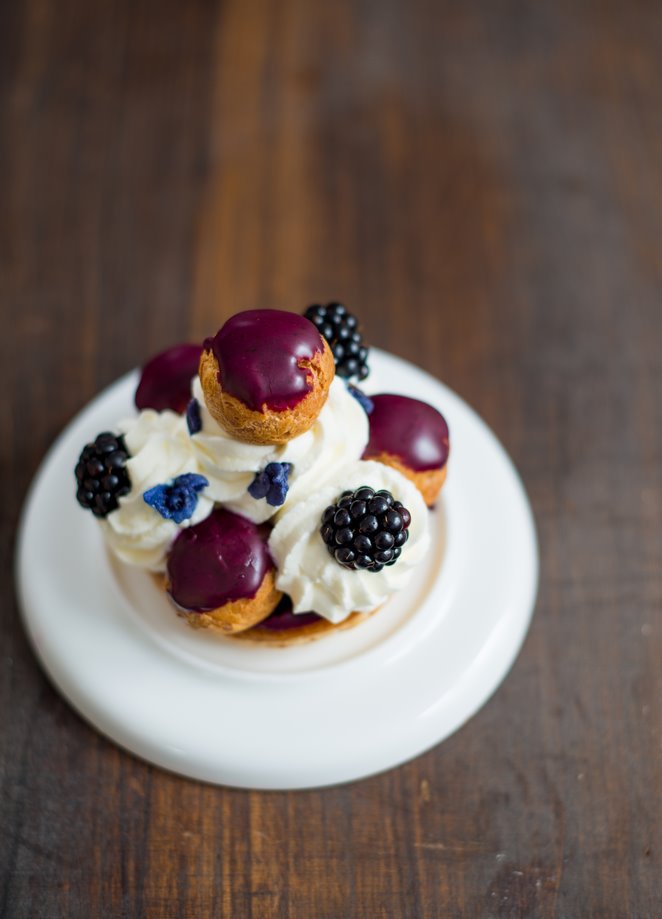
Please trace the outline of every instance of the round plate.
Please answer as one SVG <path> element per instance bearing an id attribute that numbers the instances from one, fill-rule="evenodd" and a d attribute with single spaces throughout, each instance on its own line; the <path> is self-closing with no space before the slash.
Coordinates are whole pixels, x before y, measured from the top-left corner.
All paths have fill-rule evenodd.
<path id="1" fill-rule="evenodd" d="M 85 719 L 118 744 L 152 763 L 199 780 L 249 788 L 286 789 L 322 786 L 357 779 L 405 762 L 446 738 L 482 706 L 508 672 L 522 643 L 534 606 L 539 572 L 533 517 L 522 484 L 507 454 L 482 420 L 453 392 L 414 366 L 373 348 L 368 392 L 397 392 L 426 400 L 443 412 L 449 424 L 452 445 L 447 482 L 431 518 L 432 548 L 410 587 L 356 627 L 288 648 L 266 646 L 192 630 L 174 614 L 168 599 L 149 574 L 122 565 L 109 557 L 95 519 L 75 502 L 73 469 L 82 445 L 132 412 L 137 373 L 129 374 L 104 391 L 75 418 L 52 447 L 34 481 L 23 512 L 18 545 L 17 580 L 26 629 L 42 665 L 61 692 Z"/>

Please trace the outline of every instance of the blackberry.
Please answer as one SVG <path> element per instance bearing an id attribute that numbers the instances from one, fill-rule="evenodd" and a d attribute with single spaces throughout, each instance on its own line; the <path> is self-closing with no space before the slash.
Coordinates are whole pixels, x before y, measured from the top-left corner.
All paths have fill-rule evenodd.
<path id="1" fill-rule="evenodd" d="M 308 306 L 303 315 L 312 322 L 327 341 L 333 354 L 336 366 L 336 373 L 341 377 L 347 379 L 355 377 L 362 381 L 369 375 L 369 369 L 367 363 L 368 349 L 363 343 L 358 327 L 358 319 L 339 303 L 330 303 L 325 306 L 317 305 Z"/>
<path id="2" fill-rule="evenodd" d="M 411 518 L 409 511 L 386 490 L 376 491 L 367 485 L 357 489 L 344 491 L 334 504 L 327 507 L 322 515 L 320 534 L 329 552 L 340 565 L 349 569 L 365 569 L 377 573 L 385 567 L 395 564 L 408 537 Z"/>
<path id="3" fill-rule="evenodd" d="M 93 442 L 86 445 L 82 451 L 75 469 L 77 484 L 77 500 L 83 508 L 90 509 L 95 516 L 103 518 L 118 507 L 118 498 L 129 493 L 131 486 L 129 475 L 126 469 L 126 462 L 129 456 L 123 436 L 117 436 L 109 432 L 101 432 Z"/>

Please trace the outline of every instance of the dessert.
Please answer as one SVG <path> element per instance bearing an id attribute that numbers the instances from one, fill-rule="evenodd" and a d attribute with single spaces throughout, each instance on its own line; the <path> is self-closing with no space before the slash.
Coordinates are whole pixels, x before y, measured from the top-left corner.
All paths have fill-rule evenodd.
<path id="1" fill-rule="evenodd" d="M 136 394 L 138 413 L 85 445 L 76 466 L 77 500 L 97 518 L 108 547 L 121 561 L 151 571 L 169 595 L 175 612 L 193 628 L 279 645 L 317 638 L 337 629 L 355 626 L 378 610 L 394 592 L 409 585 L 429 545 L 427 504 L 432 504 L 445 478 L 449 431 L 441 414 L 425 403 L 394 394 L 367 396 L 353 384 L 368 377 L 368 352 L 355 317 L 340 303 L 310 306 L 304 316 L 273 310 L 251 310 L 232 317 L 203 346 L 185 345 L 169 349 L 145 364 Z"/>
<path id="2" fill-rule="evenodd" d="M 205 402 L 212 416 L 230 435 L 243 442 L 255 444 L 283 444 L 308 430 L 313 424 L 326 400 L 334 372 L 334 360 L 329 345 L 311 322 L 301 316 L 277 310 L 251 310 L 236 315 L 227 321 L 215 336 L 205 341 L 199 372 Z"/>
<path id="3" fill-rule="evenodd" d="M 449 452 L 449 432 L 445 418 L 434 408 L 425 402 L 396 394 L 379 394 L 370 396 L 370 437 L 363 456 L 397 469 L 417 486 L 428 506 L 433 506 L 445 481 Z"/>

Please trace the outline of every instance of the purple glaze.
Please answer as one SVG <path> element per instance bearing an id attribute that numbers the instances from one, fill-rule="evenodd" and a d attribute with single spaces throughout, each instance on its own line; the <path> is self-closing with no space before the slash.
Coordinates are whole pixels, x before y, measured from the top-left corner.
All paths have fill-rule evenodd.
<path id="1" fill-rule="evenodd" d="M 313 612 L 307 612 L 295 614 L 292 610 L 292 602 L 290 596 L 284 595 L 275 610 L 266 619 L 259 623 L 259 628 L 265 628 L 275 631 L 283 631 L 313 623 L 319 621 L 321 617 L 317 614 Z"/>
<path id="2" fill-rule="evenodd" d="M 227 321 L 213 339 L 206 339 L 204 347 L 212 350 L 219 364 L 219 381 L 226 392 L 238 399 L 253 411 L 264 412 L 264 406 L 273 411 L 282 411 L 293 408 L 312 390 L 311 375 L 308 369 L 298 365 L 303 360 L 311 360 L 314 355 L 323 351 L 323 340 L 314 325 L 302 316 L 289 312 L 274 310 L 252 310 L 239 313 Z"/>
<path id="3" fill-rule="evenodd" d="M 449 431 L 445 419 L 435 408 L 424 402 L 399 395 L 389 394 L 381 394 L 370 397 L 375 407 L 369 417 L 370 427 L 370 439 L 363 455 L 365 460 L 383 453 L 394 455 L 407 467 L 417 472 L 442 468 L 446 464 L 449 453 Z"/>
<path id="4" fill-rule="evenodd" d="M 273 566 L 266 543 L 259 527 L 243 517 L 225 510 L 217 509 L 201 523 L 181 531 L 174 543 L 168 559 L 167 570 L 171 596 L 177 605 L 186 610 L 203 612 L 215 609 L 230 601 L 253 598 L 262 584 L 264 576 Z"/>
<path id="5" fill-rule="evenodd" d="M 184 412 L 190 399 L 191 380 L 197 373 L 202 347 L 196 344 L 183 343 L 174 346 L 160 353 L 147 362 L 142 370 L 140 381 L 135 394 L 135 405 L 140 410 L 151 408 L 161 412 L 167 408 L 179 413 Z"/>

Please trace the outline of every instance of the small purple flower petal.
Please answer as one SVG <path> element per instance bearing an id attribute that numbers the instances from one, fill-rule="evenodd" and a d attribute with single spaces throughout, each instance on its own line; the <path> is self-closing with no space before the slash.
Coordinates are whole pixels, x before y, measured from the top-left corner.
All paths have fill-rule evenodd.
<path id="1" fill-rule="evenodd" d="M 251 496 L 257 500 L 264 498 L 270 506 L 277 507 L 281 506 L 284 502 L 289 488 L 288 477 L 292 467 L 290 463 L 274 463 L 268 463 L 263 471 L 257 473 L 247 490 Z"/>
<path id="2" fill-rule="evenodd" d="M 374 408 L 374 403 L 361 389 L 351 384 L 347 384 L 347 388 L 349 392 L 359 403 L 367 414 L 370 415 Z"/>
<path id="3" fill-rule="evenodd" d="M 256 474 L 253 480 L 247 489 L 249 493 L 254 499 L 259 500 L 267 496 L 271 483 L 269 477 L 265 471 L 261 471 Z"/>
<path id="4" fill-rule="evenodd" d="M 192 489 L 196 492 L 202 491 L 209 483 L 206 477 L 202 475 L 193 473 L 186 473 L 174 478 L 174 486 L 181 486 L 187 489 Z"/>
<path id="5" fill-rule="evenodd" d="M 202 428 L 202 424 L 199 401 L 194 398 L 189 401 L 186 410 L 186 419 L 190 436 L 199 432 Z"/>

